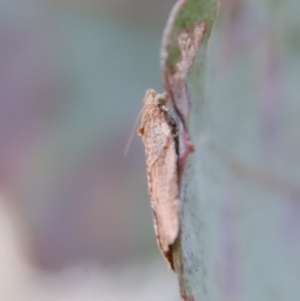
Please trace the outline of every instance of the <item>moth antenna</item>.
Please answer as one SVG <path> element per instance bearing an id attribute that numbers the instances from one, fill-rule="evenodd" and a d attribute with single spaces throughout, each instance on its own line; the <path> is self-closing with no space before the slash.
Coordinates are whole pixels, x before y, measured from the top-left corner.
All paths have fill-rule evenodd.
<path id="1" fill-rule="evenodd" d="M 128 155 L 127 154 L 132 141 L 135 130 L 136 132 L 137 125 L 145 109 L 147 104 L 147 100 L 150 94 L 151 95 L 154 97 L 156 96 L 156 92 L 152 89 L 147 89 L 145 95 L 143 99 L 144 106 L 142 110 L 140 112 L 135 122 L 133 129 L 129 138 L 124 152 L 124 156 Z"/>
<path id="2" fill-rule="evenodd" d="M 126 146 L 124 153 L 124 156 L 126 156 L 130 147 L 133 137 L 134 134 L 136 130 L 137 126 L 138 123 L 141 117 L 141 116 L 145 109 L 145 106 L 140 112 L 136 120 L 133 128 L 127 143 Z"/>

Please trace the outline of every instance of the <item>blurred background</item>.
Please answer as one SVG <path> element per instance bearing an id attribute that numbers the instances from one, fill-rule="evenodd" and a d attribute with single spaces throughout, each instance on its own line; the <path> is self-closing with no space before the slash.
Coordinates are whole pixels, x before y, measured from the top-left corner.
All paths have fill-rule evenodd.
<path id="1" fill-rule="evenodd" d="M 156 246 L 148 197 L 143 147 L 139 138 L 134 138 L 128 155 L 124 157 L 125 147 L 142 104 L 141 100 L 147 87 L 162 91 L 162 80 L 159 62 L 159 53 L 162 31 L 175 0 L 0 0 L 0 245 L 0 301 L 46 300 L 179 300 L 177 279 L 168 269 Z M 280 133 L 276 128 L 282 121 L 281 109 L 286 101 L 298 110 L 300 67 L 300 1 L 249 0 L 221 0 L 219 17 L 213 32 L 209 50 L 207 99 L 218 99 L 219 127 L 226 123 L 222 102 L 235 106 L 245 97 L 250 99 L 259 96 L 265 138 L 275 145 Z M 300 150 L 299 145 L 289 140 L 292 157 Z M 252 69 L 243 69 L 243 60 L 256 62 Z M 237 114 L 230 122 L 239 123 L 245 116 Z M 299 128 L 296 117 L 290 127 Z M 294 108 L 286 115 L 295 113 Z"/>

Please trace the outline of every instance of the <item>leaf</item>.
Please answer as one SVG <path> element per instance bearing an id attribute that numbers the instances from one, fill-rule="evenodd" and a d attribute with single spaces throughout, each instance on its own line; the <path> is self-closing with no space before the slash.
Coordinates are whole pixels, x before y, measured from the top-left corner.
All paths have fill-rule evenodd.
<path id="1" fill-rule="evenodd" d="M 201 234 L 204 223 L 200 216 L 196 214 L 199 210 L 199 178 L 195 179 L 194 172 L 195 168 L 199 163 L 199 148 L 195 147 L 196 138 L 201 130 L 201 110 L 204 92 L 203 84 L 205 69 L 206 51 L 208 42 L 217 10 L 217 0 L 181 0 L 176 3 L 170 15 L 164 32 L 161 51 L 162 67 L 165 88 L 173 104 L 179 119 L 180 135 L 180 143 L 179 174 L 181 178 L 180 187 L 180 234 L 173 247 L 173 253 L 175 270 L 179 277 L 181 297 L 185 301 L 200 300 L 207 293 L 206 280 L 206 267 L 203 261 L 203 242 Z"/>

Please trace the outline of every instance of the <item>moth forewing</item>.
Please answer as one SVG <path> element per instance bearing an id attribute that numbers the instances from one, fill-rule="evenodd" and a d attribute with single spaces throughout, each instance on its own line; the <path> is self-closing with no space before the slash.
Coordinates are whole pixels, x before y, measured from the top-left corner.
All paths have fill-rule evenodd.
<path id="1" fill-rule="evenodd" d="M 166 106 L 167 100 L 166 94 L 157 94 L 153 89 L 146 90 L 141 125 L 137 133 L 141 136 L 145 147 L 148 182 L 148 186 L 153 213 L 155 230 L 159 247 L 173 268 L 171 247 L 178 235 L 179 229 L 179 219 L 178 215 L 179 207 L 179 190 L 178 167 L 178 131 L 176 123 Z"/>

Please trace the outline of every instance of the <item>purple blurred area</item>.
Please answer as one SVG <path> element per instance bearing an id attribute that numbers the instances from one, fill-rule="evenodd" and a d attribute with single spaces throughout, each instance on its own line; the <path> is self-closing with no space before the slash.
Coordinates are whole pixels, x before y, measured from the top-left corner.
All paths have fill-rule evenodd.
<path id="1" fill-rule="evenodd" d="M 0 42 L 0 176 L 2 189 L 9 197 L 5 199 L 17 212 L 22 224 L 27 229 L 31 261 L 41 269 L 55 270 L 76 262 L 90 260 L 110 265 L 123 265 L 144 255 L 146 249 L 148 254 L 156 255 L 147 191 L 142 144 L 135 138 L 128 156 L 124 158 L 124 150 L 136 117 L 142 106 L 141 99 L 148 85 L 160 88 L 159 59 L 160 35 L 173 1 L 162 1 L 164 10 L 157 8 L 158 1 L 149 2 L 146 7 L 139 1 L 127 1 L 123 12 L 116 1 L 74 1 L 51 2 L 33 1 L 1 1 Z M 155 17 L 156 23 L 143 22 L 143 14 L 147 20 L 150 7 Z"/>
<path id="2" fill-rule="evenodd" d="M 0 261 L 0 301 L 19 300 L 142 300 L 176 300 L 178 290 L 175 276 L 170 273 L 156 246 L 147 188 L 143 146 L 137 137 L 133 141 L 128 156 L 124 157 L 124 151 L 137 116 L 142 107 L 142 99 L 145 89 L 151 87 L 161 91 L 159 61 L 159 49 L 162 30 L 173 1 L 149 1 L 146 6 L 140 1 L 127 1 L 121 4 L 115 1 L 34 1 L 0 0 L 0 233 L 1 240 Z M 156 18 L 147 16 L 152 11 Z"/>

